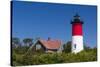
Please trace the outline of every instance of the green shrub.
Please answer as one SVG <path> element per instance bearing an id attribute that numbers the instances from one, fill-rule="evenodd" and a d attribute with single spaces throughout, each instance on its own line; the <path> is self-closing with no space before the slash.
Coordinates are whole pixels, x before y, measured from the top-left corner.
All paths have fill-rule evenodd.
<path id="1" fill-rule="evenodd" d="M 63 53 L 65 52 L 59 53 L 44 53 L 40 54 L 42 53 L 38 54 L 40 53 L 32 54 L 33 53 L 28 54 L 24 55 L 26 54 L 21 54 L 14 52 L 13 53 L 13 62 L 12 60 L 14 66 L 15 65 L 35 65 L 44 64 L 48 64 L 63 63 L 68 63 L 77 62 L 81 62 L 96 61 L 97 59 L 97 49 L 90 49 L 87 51 L 83 51 L 79 53 L 76 54 L 72 53 Z"/>

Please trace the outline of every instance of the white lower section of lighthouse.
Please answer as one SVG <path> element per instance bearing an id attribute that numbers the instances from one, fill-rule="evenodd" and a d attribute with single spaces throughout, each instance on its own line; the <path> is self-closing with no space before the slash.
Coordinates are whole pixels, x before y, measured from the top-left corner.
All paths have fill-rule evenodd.
<path id="1" fill-rule="evenodd" d="M 72 36 L 72 53 L 77 53 L 83 50 L 84 49 L 83 46 L 83 36 L 77 36 L 79 35 L 75 36 Z"/>

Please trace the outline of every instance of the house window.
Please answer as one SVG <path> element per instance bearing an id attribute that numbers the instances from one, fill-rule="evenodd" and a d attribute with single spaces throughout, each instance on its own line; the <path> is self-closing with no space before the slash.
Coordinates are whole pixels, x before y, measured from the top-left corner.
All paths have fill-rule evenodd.
<path id="1" fill-rule="evenodd" d="M 36 49 L 41 49 L 41 45 L 39 44 L 37 44 L 36 47 Z"/>

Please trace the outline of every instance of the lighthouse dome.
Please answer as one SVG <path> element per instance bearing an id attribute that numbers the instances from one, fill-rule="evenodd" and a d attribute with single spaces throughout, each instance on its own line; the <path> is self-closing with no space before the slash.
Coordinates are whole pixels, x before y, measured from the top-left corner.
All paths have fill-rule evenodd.
<path id="1" fill-rule="evenodd" d="M 83 22 L 81 20 L 79 15 L 78 14 L 77 12 L 76 14 L 73 18 L 71 22 L 71 24 L 76 23 L 82 23 L 83 25 Z"/>

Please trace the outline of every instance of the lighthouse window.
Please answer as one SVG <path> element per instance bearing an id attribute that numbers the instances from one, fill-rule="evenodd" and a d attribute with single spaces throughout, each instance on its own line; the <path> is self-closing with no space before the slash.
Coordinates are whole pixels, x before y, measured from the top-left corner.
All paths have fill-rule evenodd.
<path id="1" fill-rule="evenodd" d="M 76 48 L 76 43 L 74 46 L 75 50 Z"/>

